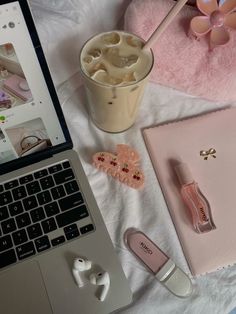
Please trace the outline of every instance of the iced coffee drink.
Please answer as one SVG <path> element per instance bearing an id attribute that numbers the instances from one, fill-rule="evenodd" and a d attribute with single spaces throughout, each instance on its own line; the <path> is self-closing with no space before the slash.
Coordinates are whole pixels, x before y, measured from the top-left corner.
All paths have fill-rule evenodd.
<path id="1" fill-rule="evenodd" d="M 153 65 L 153 55 L 151 50 L 142 49 L 143 45 L 143 41 L 135 35 L 119 31 L 114 31 L 97 35 L 88 41 L 84 46 L 80 55 L 80 64 L 85 84 L 88 101 L 89 112 L 94 123 L 100 128 L 105 131 L 112 132 L 120 132 L 125 130 L 132 126 L 135 120 L 140 102 L 142 98 L 147 79 Z"/>

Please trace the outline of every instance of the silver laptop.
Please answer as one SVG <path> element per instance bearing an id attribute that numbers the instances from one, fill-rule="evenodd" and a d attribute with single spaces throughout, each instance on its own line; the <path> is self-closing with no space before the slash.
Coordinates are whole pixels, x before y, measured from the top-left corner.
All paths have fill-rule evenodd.
<path id="1" fill-rule="evenodd" d="M 0 7 L 0 312 L 4 314 L 103 314 L 110 313 L 129 304 L 132 297 L 127 281 L 115 253 L 101 215 L 77 155 L 73 150 L 73 146 L 34 25 L 27 0 L 12 1 L 0 0 Z M 77 264 L 84 261 L 90 266 L 81 272 Z M 110 280 L 105 282 L 98 280 L 105 272 Z"/>

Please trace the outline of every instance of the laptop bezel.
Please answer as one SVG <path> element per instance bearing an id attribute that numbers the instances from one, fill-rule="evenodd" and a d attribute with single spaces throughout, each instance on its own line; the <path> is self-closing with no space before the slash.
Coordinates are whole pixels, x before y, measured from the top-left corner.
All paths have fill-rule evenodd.
<path id="1" fill-rule="evenodd" d="M 73 148 L 73 144 L 70 135 L 64 116 L 54 85 L 44 54 L 37 31 L 35 25 L 28 2 L 27 0 L 1 0 L 0 5 L 8 4 L 9 3 L 18 2 L 20 6 L 32 41 L 46 84 L 48 88 L 51 99 L 53 104 L 61 127 L 65 138 L 65 142 L 61 144 L 48 148 L 45 150 L 23 157 L 18 158 L 0 165 L 0 175 L 19 169 L 28 165 L 33 164 L 39 161 L 50 157 L 60 152 Z"/>

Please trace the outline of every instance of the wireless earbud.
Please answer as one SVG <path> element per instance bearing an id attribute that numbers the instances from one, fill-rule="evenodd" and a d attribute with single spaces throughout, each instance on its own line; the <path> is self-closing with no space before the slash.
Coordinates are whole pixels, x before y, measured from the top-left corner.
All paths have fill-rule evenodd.
<path id="1" fill-rule="evenodd" d="M 81 287 L 84 285 L 84 284 L 80 276 L 80 272 L 82 272 L 90 269 L 92 265 L 91 261 L 85 259 L 78 257 L 80 258 L 76 258 L 74 261 L 72 272 L 75 280 L 78 286 Z"/>
<path id="2" fill-rule="evenodd" d="M 110 277 L 108 273 L 109 272 L 100 272 L 96 274 L 92 273 L 90 276 L 90 282 L 95 285 L 99 285 L 103 286 L 103 290 L 102 288 L 101 293 L 98 298 L 100 301 L 104 301 L 108 293 L 110 286 Z"/>

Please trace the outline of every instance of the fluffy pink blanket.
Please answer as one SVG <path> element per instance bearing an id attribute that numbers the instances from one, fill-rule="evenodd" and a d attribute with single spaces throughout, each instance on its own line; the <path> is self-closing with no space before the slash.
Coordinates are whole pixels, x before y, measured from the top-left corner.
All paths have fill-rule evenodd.
<path id="1" fill-rule="evenodd" d="M 183 91 L 187 93 L 214 101 L 218 101 L 227 103 L 236 101 L 236 30 L 229 30 L 231 37 L 230 42 L 224 46 L 217 47 L 211 52 L 209 52 L 207 38 L 202 38 L 199 42 L 192 38 L 188 37 L 189 24 L 192 17 L 201 14 L 198 10 L 189 6 L 185 6 L 175 18 L 153 47 L 155 62 L 151 77 L 151 81 Z M 175 2 L 171 0 L 133 0 L 129 6 L 125 14 L 125 30 L 138 35 L 143 39 L 147 40 L 154 30 L 171 8 Z"/>

